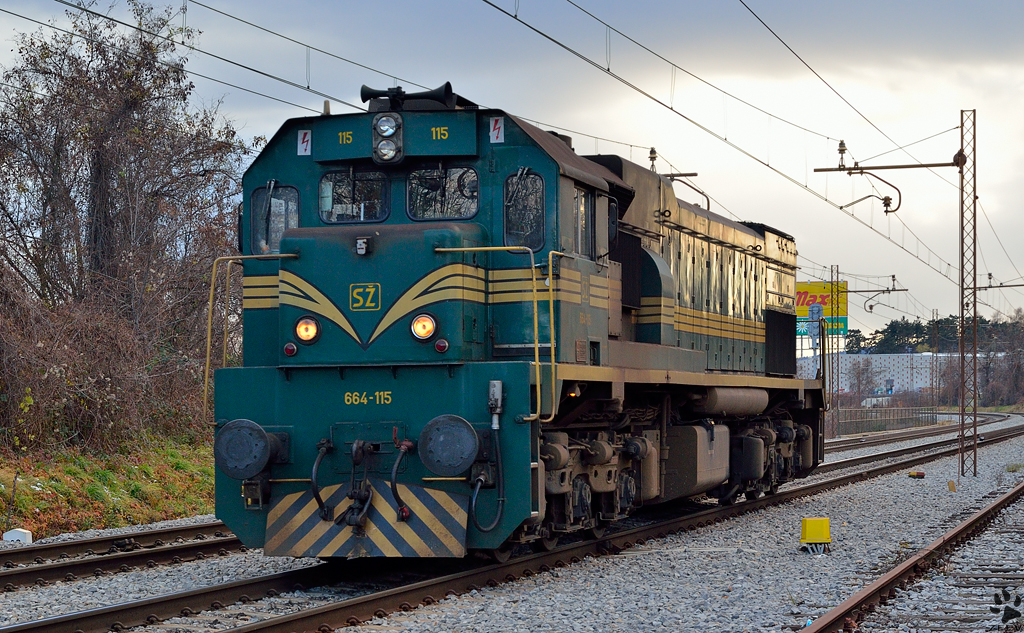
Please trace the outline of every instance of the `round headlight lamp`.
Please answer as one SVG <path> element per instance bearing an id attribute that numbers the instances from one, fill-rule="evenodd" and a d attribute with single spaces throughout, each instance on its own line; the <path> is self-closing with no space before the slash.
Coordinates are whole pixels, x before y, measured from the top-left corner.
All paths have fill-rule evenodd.
<path id="1" fill-rule="evenodd" d="M 295 328 L 295 335 L 302 343 L 311 343 L 316 341 L 320 333 L 320 326 L 316 319 L 310 316 L 301 317 L 296 323 Z"/>
<path id="2" fill-rule="evenodd" d="M 376 123 L 376 130 L 379 135 L 386 138 L 392 136 L 397 130 L 398 124 L 394 116 L 386 115 L 380 118 Z"/>
<path id="3" fill-rule="evenodd" d="M 376 152 L 381 160 L 392 160 L 395 156 L 397 152 L 397 147 L 393 140 L 385 139 L 377 144 Z"/>
<path id="4" fill-rule="evenodd" d="M 436 322 L 432 316 L 425 314 L 420 314 L 413 319 L 411 325 L 411 331 L 414 337 L 420 340 L 426 340 L 432 337 L 436 329 Z"/>

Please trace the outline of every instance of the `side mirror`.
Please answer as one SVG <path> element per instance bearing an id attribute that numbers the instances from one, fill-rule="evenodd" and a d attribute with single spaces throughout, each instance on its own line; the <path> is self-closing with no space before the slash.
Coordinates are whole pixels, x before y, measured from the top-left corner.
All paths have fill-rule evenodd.
<path id="1" fill-rule="evenodd" d="M 618 205 L 616 200 L 610 198 L 608 204 L 608 240 L 609 250 L 613 249 L 617 238 L 618 228 Z"/>
<path id="2" fill-rule="evenodd" d="M 244 203 L 240 202 L 237 208 L 237 248 L 240 254 L 243 252 L 242 218 L 243 214 Z"/>

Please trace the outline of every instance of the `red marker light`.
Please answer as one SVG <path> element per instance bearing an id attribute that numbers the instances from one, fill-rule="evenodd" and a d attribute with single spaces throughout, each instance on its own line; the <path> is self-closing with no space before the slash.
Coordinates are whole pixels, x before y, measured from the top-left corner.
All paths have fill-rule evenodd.
<path id="1" fill-rule="evenodd" d="M 285 345 L 283 350 L 285 355 L 290 357 L 295 355 L 297 352 L 297 346 L 293 342 L 289 342 Z"/>
<path id="2" fill-rule="evenodd" d="M 449 344 L 447 340 L 442 338 L 437 340 L 434 345 L 435 349 L 438 353 L 445 353 L 449 348 Z"/>

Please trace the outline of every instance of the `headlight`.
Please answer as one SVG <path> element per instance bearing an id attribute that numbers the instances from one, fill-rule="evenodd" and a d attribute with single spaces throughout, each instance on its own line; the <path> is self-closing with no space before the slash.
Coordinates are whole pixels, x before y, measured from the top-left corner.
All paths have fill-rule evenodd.
<path id="1" fill-rule="evenodd" d="M 411 329 L 413 336 L 420 340 L 425 340 L 430 338 L 435 333 L 436 325 L 434 318 L 426 314 L 421 314 L 414 318 L 411 325 Z"/>
<path id="2" fill-rule="evenodd" d="M 312 343 L 318 338 L 320 331 L 318 322 L 312 317 L 307 316 L 299 319 L 296 324 L 295 329 L 296 336 L 301 342 L 308 343 Z"/>
<path id="3" fill-rule="evenodd" d="M 383 160 L 390 160 L 395 157 L 397 150 L 397 146 L 393 141 L 385 139 L 379 142 L 377 146 L 377 155 Z"/>
<path id="4" fill-rule="evenodd" d="M 379 119 L 376 124 L 376 128 L 379 135 L 386 138 L 391 136 L 396 132 L 398 125 L 395 117 L 389 116 L 384 116 Z"/>

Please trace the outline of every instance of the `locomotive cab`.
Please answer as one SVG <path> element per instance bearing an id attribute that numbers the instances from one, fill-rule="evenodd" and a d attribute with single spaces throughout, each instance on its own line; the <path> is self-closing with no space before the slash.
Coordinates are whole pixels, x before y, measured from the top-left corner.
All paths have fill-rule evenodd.
<path id="1" fill-rule="evenodd" d="M 758 494 L 811 471 L 821 458 L 821 382 L 796 380 L 792 274 L 796 258 L 792 238 L 762 225 L 740 225 L 676 199 L 666 179 L 616 156 L 583 157 L 574 152 L 570 138 L 547 132 L 501 110 L 483 110 L 445 87 L 421 94 L 363 89 L 368 113 L 290 119 L 270 141 L 244 175 L 239 242 L 243 272 L 243 364 L 215 371 L 217 514 L 248 546 L 263 546 L 268 555 L 335 557 L 459 557 L 474 549 L 505 555 L 515 542 L 551 546 L 561 534 L 585 529 L 595 533 L 645 504 L 708 493 L 730 503 L 739 493 Z"/>

